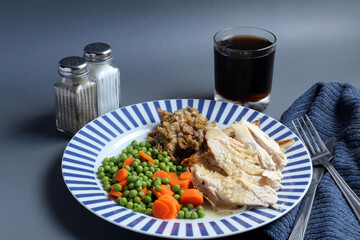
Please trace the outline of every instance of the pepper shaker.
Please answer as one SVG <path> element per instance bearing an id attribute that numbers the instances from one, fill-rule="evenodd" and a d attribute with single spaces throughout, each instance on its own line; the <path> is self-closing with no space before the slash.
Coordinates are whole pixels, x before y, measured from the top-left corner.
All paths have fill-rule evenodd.
<path id="1" fill-rule="evenodd" d="M 97 87 L 97 92 L 98 114 L 101 115 L 116 109 L 120 107 L 120 70 L 112 65 L 113 54 L 110 45 L 106 44 L 107 43 L 95 42 L 87 45 L 84 49 L 84 58 L 88 61 L 89 67 L 89 78 L 96 83 Z"/>
<path id="2" fill-rule="evenodd" d="M 62 80 L 54 85 L 56 112 L 56 123 L 58 131 L 74 134 L 89 122 L 98 116 L 97 109 L 96 84 L 88 79 L 87 75 L 88 73 L 88 64 L 84 58 L 80 57 L 66 57 L 59 61 L 59 73 L 62 78 Z"/>

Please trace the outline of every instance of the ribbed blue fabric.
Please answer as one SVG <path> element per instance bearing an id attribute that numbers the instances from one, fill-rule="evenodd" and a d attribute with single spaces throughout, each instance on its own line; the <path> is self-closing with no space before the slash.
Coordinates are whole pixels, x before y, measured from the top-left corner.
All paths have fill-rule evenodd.
<path id="1" fill-rule="evenodd" d="M 360 90 L 349 84 L 345 83 L 323 83 L 321 82 L 316 84 L 296 100 L 286 112 L 282 116 L 280 121 L 288 127 L 293 130 L 291 120 L 295 119 L 306 114 L 308 115 L 324 141 L 331 137 L 336 137 L 336 141 L 333 154 L 334 156 L 332 163 L 339 173 L 358 196 L 360 196 Z M 331 176 L 326 171 L 319 185 L 315 199 L 306 234 L 305 239 L 360 239 L 360 224 Z M 299 209 L 299 205 L 290 212 L 278 220 L 261 229 L 265 235 L 273 239 L 287 239 L 293 227 Z"/>

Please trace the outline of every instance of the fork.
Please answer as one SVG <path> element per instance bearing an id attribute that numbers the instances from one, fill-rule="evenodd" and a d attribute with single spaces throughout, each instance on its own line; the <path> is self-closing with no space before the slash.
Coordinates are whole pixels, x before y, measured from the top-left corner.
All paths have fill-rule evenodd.
<path id="1" fill-rule="evenodd" d="M 319 135 L 308 116 L 305 114 L 305 119 L 301 116 L 302 125 L 299 119 L 295 119 L 300 127 L 297 128 L 295 123 L 292 121 L 295 131 L 299 138 L 305 143 L 307 147 L 310 152 L 313 166 L 321 166 L 325 168 L 329 172 L 341 191 L 348 202 L 359 222 L 360 222 L 360 200 L 359 198 L 348 185 L 332 165 L 329 161 L 333 158 L 331 153 L 330 153 L 321 139 Z M 300 130 L 304 134 L 300 135 Z M 303 123 L 304 129 L 302 126 Z"/>

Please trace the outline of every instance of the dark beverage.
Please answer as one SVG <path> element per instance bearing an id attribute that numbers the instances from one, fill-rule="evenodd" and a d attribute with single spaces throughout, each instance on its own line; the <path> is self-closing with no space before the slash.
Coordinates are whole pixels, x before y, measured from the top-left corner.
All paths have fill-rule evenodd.
<path id="1" fill-rule="evenodd" d="M 272 84 L 273 66 L 275 51 L 275 47 L 272 49 L 266 50 L 266 48 L 272 48 L 273 43 L 264 38 L 253 36 L 232 36 L 218 41 L 214 48 L 215 83 L 215 87 L 216 93 L 225 99 L 241 103 L 252 102 L 256 102 L 266 97 L 270 94 Z"/>

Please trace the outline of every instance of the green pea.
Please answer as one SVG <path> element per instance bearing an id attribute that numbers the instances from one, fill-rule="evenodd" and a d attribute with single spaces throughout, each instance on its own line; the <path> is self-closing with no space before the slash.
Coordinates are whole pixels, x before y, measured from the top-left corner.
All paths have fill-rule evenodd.
<path id="1" fill-rule="evenodd" d="M 127 157 L 128 156 L 124 153 L 121 153 L 120 156 L 119 156 L 121 161 L 124 161 Z"/>
<path id="2" fill-rule="evenodd" d="M 122 186 L 118 184 L 114 184 L 113 189 L 116 191 L 121 191 L 122 190 Z"/>
<path id="3" fill-rule="evenodd" d="M 136 149 L 132 150 L 131 155 L 132 153 L 135 157 L 138 153 L 138 150 L 134 150 Z"/>
<path id="4" fill-rule="evenodd" d="M 179 171 L 183 170 L 182 169 L 182 166 L 178 165 L 177 167 L 176 165 L 176 170 Z"/>
<path id="5" fill-rule="evenodd" d="M 147 205 L 148 208 L 152 208 L 153 206 L 153 202 L 149 202 Z"/>
<path id="6" fill-rule="evenodd" d="M 133 206 L 133 202 L 129 202 L 126 204 L 126 208 L 131 209 L 132 209 L 134 205 Z"/>
<path id="7" fill-rule="evenodd" d="M 180 209 L 184 208 L 183 207 L 183 206 L 180 202 L 179 206 L 180 204 Z"/>
<path id="8" fill-rule="evenodd" d="M 158 155 L 159 152 L 158 149 L 152 149 L 151 153 L 153 154 L 151 155 Z"/>
<path id="9" fill-rule="evenodd" d="M 137 141 L 138 140 L 133 140 L 131 143 L 132 146 L 134 147 L 139 145 Z"/>
<path id="10" fill-rule="evenodd" d="M 161 189 L 161 185 L 155 185 L 155 190 L 157 191 L 161 191 L 162 187 Z"/>
<path id="11" fill-rule="evenodd" d="M 164 156 L 161 154 L 160 153 L 157 157 L 157 158 L 159 161 L 163 161 L 164 160 Z"/>
<path id="12" fill-rule="evenodd" d="M 119 171 L 118 166 L 113 166 L 110 170 L 110 172 L 114 174 L 117 173 L 118 169 Z"/>
<path id="13" fill-rule="evenodd" d="M 127 149 L 123 149 L 122 152 L 122 153 L 127 154 L 128 153 Z"/>
<path id="14" fill-rule="evenodd" d="M 146 203 L 150 203 L 152 200 L 150 196 L 145 196 L 144 199 L 145 204 Z"/>
<path id="15" fill-rule="evenodd" d="M 101 181 L 102 183 L 109 182 L 109 177 L 105 176 L 104 176 Z"/>
<path id="16" fill-rule="evenodd" d="M 173 165 L 174 165 L 172 161 L 168 161 L 170 162 L 167 162 L 167 164 L 169 167 L 173 167 Z"/>
<path id="17" fill-rule="evenodd" d="M 164 184 L 168 184 L 169 183 L 169 179 L 167 177 L 163 177 L 161 180 L 162 183 Z"/>
<path id="18" fill-rule="evenodd" d="M 126 197 L 122 197 L 124 198 L 121 198 L 119 204 L 122 206 L 126 206 L 128 202 L 127 198 Z"/>
<path id="19" fill-rule="evenodd" d="M 179 184 L 175 184 L 172 186 L 172 190 L 175 192 L 178 192 L 180 189 L 180 185 Z"/>
<path id="20" fill-rule="evenodd" d="M 196 208 L 198 210 L 196 211 L 203 210 L 204 210 L 204 207 L 200 205 Z"/>
<path id="21" fill-rule="evenodd" d="M 185 218 L 188 219 L 190 218 L 192 213 L 190 211 L 186 211 L 185 214 Z"/>
<path id="22" fill-rule="evenodd" d="M 180 195 L 176 194 L 175 193 L 173 197 L 177 200 L 179 201 L 180 199 Z"/>
<path id="23" fill-rule="evenodd" d="M 145 214 L 146 212 L 146 215 L 152 216 L 152 208 L 147 208 Z"/>
<path id="24" fill-rule="evenodd" d="M 103 163 L 109 162 L 109 158 L 104 158 L 103 161 Z"/>
<path id="25" fill-rule="evenodd" d="M 100 172 L 98 175 L 98 178 L 101 179 L 105 176 L 105 173 L 104 172 Z"/>
<path id="26" fill-rule="evenodd" d="M 144 143 L 143 141 L 139 143 L 140 148 L 141 147 L 145 147 L 146 146 L 145 141 Z"/>
<path id="27" fill-rule="evenodd" d="M 153 173 L 150 171 L 146 171 L 145 173 L 145 177 L 146 175 L 149 179 L 150 178 L 153 176 Z M 145 170 L 145 169 L 144 168 L 144 170 Z"/>
<path id="28" fill-rule="evenodd" d="M 152 145 L 148 142 L 146 142 L 145 145 L 145 147 L 150 148 L 151 146 Z"/>
<path id="29" fill-rule="evenodd" d="M 127 181 L 130 183 L 134 183 L 135 182 L 137 178 L 134 176 L 129 176 L 128 178 L 127 176 Z"/>
<path id="30" fill-rule="evenodd" d="M 161 185 L 161 180 L 155 180 L 157 181 L 153 181 L 154 185 L 156 186 Z"/>
<path id="31" fill-rule="evenodd" d="M 114 162 L 110 162 L 107 164 L 111 167 L 115 166 Z"/>
<path id="32" fill-rule="evenodd" d="M 111 167 L 109 165 L 105 165 L 104 167 L 104 171 L 107 172 L 109 171 Z"/>
<path id="33" fill-rule="evenodd" d="M 144 192 L 139 192 L 138 195 L 140 198 L 144 197 L 145 193 L 144 195 Z"/>
<path id="34" fill-rule="evenodd" d="M 140 186 L 141 188 L 142 184 L 142 181 L 141 180 L 137 180 L 135 183 L 135 187 L 139 187 Z"/>
<path id="35" fill-rule="evenodd" d="M 154 183 L 156 181 L 158 180 L 162 180 L 158 177 L 155 177 L 152 179 Z"/>
<path id="36" fill-rule="evenodd" d="M 135 161 L 134 161 L 131 166 L 135 169 L 137 168 L 139 164 Z"/>
<path id="37" fill-rule="evenodd" d="M 189 203 L 185 206 L 190 210 L 192 210 L 194 208 L 193 204 Z"/>
<path id="38" fill-rule="evenodd" d="M 136 203 L 140 203 L 141 201 L 140 197 L 136 196 L 134 199 L 135 204 Z"/>
<path id="39" fill-rule="evenodd" d="M 179 190 L 178 193 L 180 195 L 185 191 L 183 190 Z"/>
<path id="40" fill-rule="evenodd" d="M 142 190 L 142 186 L 140 186 L 138 187 L 134 188 L 139 192 Z"/>
<path id="41" fill-rule="evenodd" d="M 109 190 L 111 185 L 109 183 L 105 183 L 107 184 L 104 184 L 104 190 L 107 191 Z"/>
<path id="42" fill-rule="evenodd" d="M 130 191 L 129 190 L 125 190 L 123 194 L 125 198 L 128 198 L 129 196 Z"/>
<path id="43" fill-rule="evenodd" d="M 192 212 L 191 215 L 191 219 L 195 219 L 198 218 L 198 213 L 196 212 Z"/>
<path id="44" fill-rule="evenodd" d="M 127 184 L 124 188 L 124 192 L 125 191 L 129 190 L 129 188 Z"/>
<path id="45" fill-rule="evenodd" d="M 143 166 L 138 166 L 136 169 L 136 171 L 137 173 L 141 173 L 143 170 Z"/>
<path id="46" fill-rule="evenodd" d="M 182 219 L 183 217 L 184 219 L 185 214 L 186 213 L 182 210 L 181 209 L 178 213 L 178 218 Z"/>
<path id="47" fill-rule="evenodd" d="M 132 146 L 128 146 L 126 147 L 127 151 L 131 152 L 133 149 L 133 147 Z"/>
<path id="48" fill-rule="evenodd" d="M 145 153 L 149 156 L 151 156 L 151 152 L 149 151 L 148 151 Z"/>
<path id="49" fill-rule="evenodd" d="M 167 151 L 163 151 L 162 154 L 164 157 L 168 156 L 168 155 Z"/>
<path id="50" fill-rule="evenodd" d="M 117 162 L 118 160 L 118 158 L 116 157 L 111 157 L 110 160 L 112 162 Z"/>
<path id="51" fill-rule="evenodd" d="M 129 173 L 131 169 L 130 166 L 126 165 L 124 168 L 125 168 Z"/>
<path id="52" fill-rule="evenodd" d="M 177 173 L 176 167 L 175 166 L 171 166 L 170 168 L 170 172 L 174 172 Z"/>
<path id="53" fill-rule="evenodd" d="M 190 210 L 186 207 L 184 207 L 181 209 L 185 212 L 189 211 Z"/>
<path id="54" fill-rule="evenodd" d="M 152 191 L 148 191 L 146 195 L 152 197 L 153 193 Z"/>
<path id="55" fill-rule="evenodd" d="M 133 189 L 134 190 L 131 190 L 129 194 L 129 198 L 134 199 L 137 195 L 138 194 L 137 190 Z"/>
<path id="56" fill-rule="evenodd" d="M 104 172 L 104 167 L 100 166 L 98 169 L 98 173 Z"/>
<path id="57" fill-rule="evenodd" d="M 142 172 L 137 175 L 141 177 L 144 176 L 144 172 L 143 174 Z"/>
<path id="58" fill-rule="evenodd" d="M 143 167 L 143 172 L 147 173 L 145 172 L 149 171 L 149 168 L 146 163 L 146 166 Z"/>
<path id="59" fill-rule="evenodd" d="M 159 165 L 160 169 L 164 170 L 166 168 L 166 164 L 163 162 L 162 161 Z"/>
<path id="60" fill-rule="evenodd" d="M 129 189 L 134 189 L 135 187 L 135 183 L 129 183 L 128 185 Z"/>
<path id="61" fill-rule="evenodd" d="M 202 218 L 205 216 L 205 213 L 203 209 L 201 209 L 197 211 L 199 217 Z"/>
<path id="62" fill-rule="evenodd" d="M 131 154 L 128 154 L 127 157 L 129 158 L 133 158 L 135 157 Z"/>

